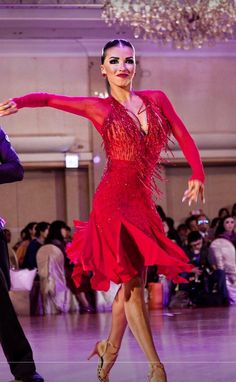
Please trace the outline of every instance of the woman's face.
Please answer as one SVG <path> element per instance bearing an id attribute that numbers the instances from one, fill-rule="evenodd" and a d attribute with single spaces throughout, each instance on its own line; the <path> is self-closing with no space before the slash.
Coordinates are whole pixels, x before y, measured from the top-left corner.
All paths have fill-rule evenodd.
<path id="1" fill-rule="evenodd" d="M 67 234 L 67 232 L 65 228 L 61 228 L 61 234 L 64 239 L 66 238 Z"/>
<path id="2" fill-rule="evenodd" d="M 232 232 L 234 230 L 235 222 L 233 218 L 231 217 L 227 218 L 224 221 L 223 225 L 226 232 Z"/>
<path id="3" fill-rule="evenodd" d="M 49 231 L 49 225 L 45 230 L 41 232 L 41 237 L 42 235 L 43 239 L 46 239 L 48 235 Z"/>
<path id="4" fill-rule="evenodd" d="M 101 71 L 103 75 L 105 75 L 112 89 L 114 87 L 129 88 L 132 83 L 132 80 L 135 74 L 136 67 L 135 58 L 134 52 L 132 48 L 125 46 L 118 46 L 116 47 L 112 47 L 107 50 L 105 59 L 103 65 L 101 65 Z"/>
<path id="5" fill-rule="evenodd" d="M 222 209 L 220 212 L 219 216 L 220 218 L 224 218 L 225 216 L 229 215 L 229 211 L 226 209 Z"/>
<path id="6" fill-rule="evenodd" d="M 30 234 L 32 238 L 35 238 L 36 230 L 36 228 L 37 224 L 36 224 L 31 228 L 33 229 L 29 230 Z"/>
<path id="7" fill-rule="evenodd" d="M 169 231 L 169 227 L 166 221 L 163 221 L 163 226 L 165 235 L 167 236 L 167 235 Z"/>

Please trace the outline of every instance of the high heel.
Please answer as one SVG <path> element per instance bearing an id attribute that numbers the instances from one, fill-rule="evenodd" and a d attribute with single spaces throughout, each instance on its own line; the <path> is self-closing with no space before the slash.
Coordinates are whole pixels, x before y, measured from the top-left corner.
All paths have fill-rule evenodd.
<path id="1" fill-rule="evenodd" d="M 148 376 L 148 381 L 151 382 L 167 382 L 167 378 L 164 366 L 163 364 L 159 362 L 160 363 L 155 363 L 150 365 L 150 370 Z"/>
<path id="2" fill-rule="evenodd" d="M 95 346 L 93 350 L 89 356 L 88 359 L 89 360 L 96 354 L 99 358 L 99 362 L 97 368 L 97 376 L 99 381 L 102 382 L 109 382 L 109 373 L 112 367 L 115 362 L 118 355 L 118 352 L 119 348 L 113 345 L 110 341 L 106 340 L 102 340 L 104 341 L 98 341 Z"/>

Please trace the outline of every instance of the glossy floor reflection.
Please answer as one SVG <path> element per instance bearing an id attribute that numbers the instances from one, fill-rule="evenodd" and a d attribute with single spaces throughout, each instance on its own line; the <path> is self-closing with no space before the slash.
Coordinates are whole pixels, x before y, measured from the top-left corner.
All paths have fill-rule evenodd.
<path id="1" fill-rule="evenodd" d="M 186 309 L 171 312 L 153 311 L 150 314 L 154 337 L 161 359 L 166 368 L 169 382 L 236 382 L 236 307 L 228 308 Z M 45 382 L 97 382 L 95 372 L 97 360 L 87 361 L 87 357 L 97 339 L 106 338 L 111 319 L 110 313 L 100 313 L 95 315 L 78 315 L 80 314 L 42 317 L 23 317 L 21 321 L 33 348 L 38 371 L 45 377 Z M 143 355 L 129 330 L 127 329 L 118 360 L 111 373 L 110 382 L 147 382 L 147 372 L 148 366 Z M 0 351 L 0 382 L 9 382 L 12 378 L 1 350 Z"/>

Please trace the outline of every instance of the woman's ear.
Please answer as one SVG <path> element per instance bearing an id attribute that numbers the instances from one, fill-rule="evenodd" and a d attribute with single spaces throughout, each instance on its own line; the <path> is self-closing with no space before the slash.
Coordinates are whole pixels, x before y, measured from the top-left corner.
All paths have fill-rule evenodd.
<path id="1" fill-rule="evenodd" d="M 106 73 L 105 69 L 103 65 L 100 66 L 101 72 L 103 77 L 106 77 Z"/>

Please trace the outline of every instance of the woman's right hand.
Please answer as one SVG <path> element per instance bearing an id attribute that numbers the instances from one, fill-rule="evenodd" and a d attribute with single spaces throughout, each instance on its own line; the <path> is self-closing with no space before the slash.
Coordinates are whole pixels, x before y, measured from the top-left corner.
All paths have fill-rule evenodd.
<path id="1" fill-rule="evenodd" d="M 8 100 L 2 103 L 0 103 L 0 117 L 5 116 L 16 113 L 18 111 L 17 106 L 17 104 L 11 99 Z"/>

